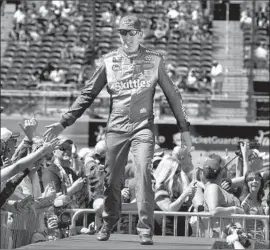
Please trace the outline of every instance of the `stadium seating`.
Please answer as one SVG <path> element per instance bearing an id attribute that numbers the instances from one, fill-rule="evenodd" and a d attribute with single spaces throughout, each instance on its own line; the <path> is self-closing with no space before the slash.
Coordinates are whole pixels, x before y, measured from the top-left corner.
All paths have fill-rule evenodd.
<path id="1" fill-rule="evenodd" d="M 44 34 L 39 42 L 32 41 L 27 44 L 17 41 L 9 41 L 5 52 L 3 56 L 3 62 L 1 65 L 1 84 L 4 89 L 26 89 L 28 88 L 27 84 L 32 74 L 37 71 L 42 70 L 50 63 L 60 67 L 66 71 L 67 69 L 68 83 L 73 83 L 77 81 L 79 73 L 79 70 L 85 61 L 84 58 L 75 58 L 73 63 L 72 61 L 61 58 L 61 52 L 67 43 L 70 47 L 74 46 L 78 38 L 87 44 L 89 43 L 89 39 L 93 37 L 92 29 L 93 25 L 92 16 L 93 10 L 91 0 L 90 2 L 78 1 L 78 10 L 84 17 L 83 21 L 75 31 L 65 33 L 57 30 L 54 36 L 51 34 Z M 69 26 L 69 21 L 64 19 L 62 25 Z M 27 26 L 31 30 L 33 25 L 32 23 L 28 23 Z M 88 49 L 88 57 L 90 53 Z"/>
<path id="2" fill-rule="evenodd" d="M 3 62 L 1 65 L 1 80 L 2 88 L 7 89 L 35 89 L 33 82 L 33 74 L 40 72 L 50 63 L 66 71 L 65 78 L 65 83 L 69 85 L 75 85 L 79 86 L 78 80 L 82 72 L 85 65 L 93 65 L 95 60 L 99 56 L 117 48 L 120 44 L 119 35 L 117 29 L 117 16 L 114 11 L 114 1 L 107 1 L 98 0 L 94 1 L 78 1 L 77 9 L 79 15 L 83 15 L 83 20 L 79 23 L 74 23 L 76 29 L 69 29 L 65 32 L 57 28 L 55 32 L 42 34 L 40 41 L 31 41 L 27 43 L 16 41 L 9 41 L 3 57 Z M 191 42 L 187 39 L 181 36 L 179 30 L 173 29 L 168 32 L 166 38 L 157 39 L 153 32 L 146 36 L 143 43 L 147 48 L 156 50 L 164 55 L 169 64 L 178 69 L 177 72 L 185 76 L 191 67 L 196 70 L 198 74 L 206 71 L 210 71 L 212 66 L 212 55 L 213 47 L 211 38 L 207 41 L 202 40 L 197 42 Z M 144 31 L 148 32 L 149 25 L 151 16 L 157 18 L 161 15 L 166 15 L 168 11 L 169 0 L 165 7 L 162 5 L 157 5 L 150 1 L 146 1 L 146 5 L 137 7 L 133 9 L 141 20 Z M 84 55 L 74 55 L 64 59 L 62 54 L 65 49 L 75 48 L 78 38 L 86 45 Z M 30 30 L 41 29 L 40 23 L 34 24 L 30 22 L 26 24 Z M 61 25 L 67 28 L 72 22 L 72 18 L 61 20 Z M 106 21 L 103 14 L 107 11 L 112 13 L 111 21 Z M 168 19 L 169 27 L 174 27 L 178 23 L 174 20 Z M 187 15 L 187 21 L 190 22 L 191 18 Z M 192 4 L 191 9 L 194 4 L 187 1 L 186 4 Z M 119 1 L 123 4 L 125 1 Z"/>
<path id="3" fill-rule="evenodd" d="M 269 39 L 270 32 L 269 19 L 269 9 L 268 12 L 264 14 L 265 16 L 268 20 L 268 24 L 261 26 L 257 25 L 259 20 L 258 18 L 259 14 L 256 18 L 255 27 L 255 31 L 254 44 L 255 48 L 262 42 L 263 42 L 266 50 L 268 50 L 268 58 L 269 56 L 269 50 L 270 46 Z M 251 54 L 252 34 L 252 29 L 250 25 L 243 24 L 242 30 L 243 32 L 243 39 L 244 59 L 243 57 L 244 63 L 244 67 L 248 69 L 251 65 Z M 269 68 L 269 64 L 265 63 L 266 59 L 265 61 L 261 63 L 259 59 L 255 57 L 254 65 L 252 65 L 256 68 L 263 69 L 267 69 Z M 258 6 L 260 5 L 258 5 L 256 10 L 257 14 L 261 11 Z"/>

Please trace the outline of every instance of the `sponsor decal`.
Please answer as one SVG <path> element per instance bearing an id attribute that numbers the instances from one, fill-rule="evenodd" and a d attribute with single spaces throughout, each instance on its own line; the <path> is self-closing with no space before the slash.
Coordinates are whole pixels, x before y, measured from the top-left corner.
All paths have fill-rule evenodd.
<path id="1" fill-rule="evenodd" d="M 142 114 L 147 113 L 147 109 L 146 108 L 142 108 L 141 110 L 140 108 L 140 114 Z"/>
<path id="2" fill-rule="evenodd" d="M 116 91 L 118 92 L 123 90 L 127 90 L 141 88 L 149 88 L 150 86 L 150 82 L 148 81 L 138 79 L 134 80 L 131 80 L 130 78 L 130 80 L 118 82 L 114 83 L 111 88 Z"/>
<path id="3" fill-rule="evenodd" d="M 146 55 L 148 56 L 145 56 L 145 60 L 148 61 L 153 61 L 154 59 L 154 57 L 150 55 Z"/>
<path id="4" fill-rule="evenodd" d="M 122 22 L 128 26 L 133 26 L 134 24 L 134 20 L 130 19 L 126 19 L 128 20 L 125 20 Z"/>
<path id="5" fill-rule="evenodd" d="M 145 51 L 148 53 L 155 54 L 156 55 L 160 55 L 160 53 L 155 51 L 147 50 Z"/>
<path id="6" fill-rule="evenodd" d="M 134 60 L 134 64 L 141 64 L 145 62 L 142 60 Z"/>
<path id="7" fill-rule="evenodd" d="M 154 71 L 152 70 L 144 70 L 143 73 L 145 76 L 149 76 L 153 75 Z"/>
<path id="8" fill-rule="evenodd" d="M 140 64 L 138 65 L 143 64 L 149 64 L 150 62 L 151 61 L 143 60 L 137 60 L 135 61 L 134 59 L 134 64 Z"/>
<path id="9" fill-rule="evenodd" d="M 146 63 L 148 64 L 144 64 L 143 67 L 145 69 L 152 69 L 154 66 L 154 64 L 150 63 Z"/>
<path id="10" fill-rule="evenodd" d="M 115 62 L 119 62 L 123 61 L 124 57 L 120 56 L 116 56 L 118 57 L 113 57 L 112 61 Z"/>
<path id="11" fill-rule="evenodd" d="M 115 64 L 112 66 L 112 70 L 115 71 L 120 71 L 121 69 L 121 68 L 119 64 Z"/>
<path id="12" fill-rule="evenodd" d="M 128 64 L 126 65 L 122 65 L 122 70 L 125 71 L 129 71 L 133 70 L 133 65 Z"/>
<path id="13" fill-rule="evenodd" d="M 127 55 L 128 58 L 132 58 L 137 57 L 138 53 L 134 54 Z"/>

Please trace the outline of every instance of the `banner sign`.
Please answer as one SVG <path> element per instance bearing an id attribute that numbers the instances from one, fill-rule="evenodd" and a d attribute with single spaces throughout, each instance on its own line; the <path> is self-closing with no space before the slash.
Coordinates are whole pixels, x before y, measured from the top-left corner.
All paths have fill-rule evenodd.
<path id="1" fill-rule="evenodd" d="M 259 151 L 268 152 L 269 150 L 269 135 L 270 131 L 269 127 L 259 126 L 241 126 L 199 125 L 191 126 L 191 135 L 193 144 L 197 150 L 211 151 L 212 150 L 223 150 L 227 149 L 230 151 L 237 151 L 237 146 L 239 141 L 257 141 L 260 145 Z M 174 146 L 181 144 L 181 134 L 175 124 L 156 124 L 156 141 L 162 148 L 173 149 Z M 105 132 L 106 122 L 89 122 L 89 146 L 93 147 L 100 138 L 104 138 Z"/>
<path id="2" fill-rule="evenodd" d="M 228 126 L 211 125 L 196 125 L 191 127 L 191 132 L 192 142 L 196 149 L 199 150 L 211 151 L 212 150 L 223 150 L 228 149 L 229 151 L 233 151 L 237 150 L 237 146 L 239 141 L 257 141 L 261 145 L 259 151 L 269 151 L 269 128 L 263 127 Z M 164 143 L 160 143 L 160 146 L 165 148 L 172 149 L 176 145 L 180 145 L 181 141 L 181 135 L 177 129 L 176 125 L 170 124 L 158 124 L 159 139 L 160 137 Z"/>

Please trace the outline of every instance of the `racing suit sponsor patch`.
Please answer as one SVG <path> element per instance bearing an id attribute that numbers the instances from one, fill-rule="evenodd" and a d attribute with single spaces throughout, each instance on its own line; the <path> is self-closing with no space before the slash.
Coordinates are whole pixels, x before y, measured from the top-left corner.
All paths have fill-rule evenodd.
<path id="1" fill-rule="evenodd" d="M 147 109 L 145 108 L 141 108 L 140 110 L 140 114 L 147 113 Z"/>
<path id="2" fill-rule="evenodd" d="M 124 58 L 123 56 L 116 56 L 118 57 L 113 57 L 112 61 L 115 62 L 122 62 Z"/>
<path id="3" fill-rule="evenodd" d="M 154 70 L 144 70 L 143 73 L 145 76 L 152 76 L 154 72 Z"/>
<path id="4" fill-rule="evenodd" d="M 143 67 L 145 69 L 152 69 L 154 66 L 154 64 L 150 63 L 146 63 L 148 64 L 144 64 Z"/>
<path id="5" fill-rule="evenodd" d="M 130 58 L 133 58 L 138 56 L 138 53 L 134 53 L 136 54 L 131 54 L 126 57 Z"/>
<path id="6" fill-rule="evenodd" d="M 125 81 L 117 82 L 113 84 L 112 84 L 111 88 L 118 92 L 123 91 L 121 90 L 126 90 L 142 88 L 148 88 L 152 85 L 150 85 L 150 81 L 141 80 L 139 79 L 133 80 L 129 79 L 131 80 Z"/>
<path id="7" fill-rule="evenodd" d="M 160 53 L 155 51 L 147 50 L 145 51 L 148 53 L 154 54 L 160 56 Z"/>
<path id="8" fill-rule="evenodd" d="M 115 71 L 120 71 L 121 69 L 121 68 L 119 64 L 116 64 L 112 65 L 112 70 Z"/>
<path id="9" fill-rule="evenodd" d="M 148 56 L 145 56 L 145 60 L 148 61 L 153 61 L 154 59 L 154 57 L 150 55 L 146 55 Z"/>

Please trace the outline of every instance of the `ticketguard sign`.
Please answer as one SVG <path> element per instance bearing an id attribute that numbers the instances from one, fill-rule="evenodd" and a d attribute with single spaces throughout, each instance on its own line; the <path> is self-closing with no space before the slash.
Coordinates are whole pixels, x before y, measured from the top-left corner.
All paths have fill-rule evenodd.
<path id="1" fill-rule="evenodd" d="M 223 150 L 228 149 L 229 151 L 233 151 L 237 150 L 237 145 L 239 141 L 255 141 L 259 142 L 260 146 L 260 151 L 269 152 L 269 135 L 270 131 L 269 127 L 261 126 L 231 126 L 209 125 L 195 125 L 191 127 L 191 135 L 193 144 L 197 150 L 203 150 L 207 151 L 216 150 Z M 175 146 L 181 144 L 181 135 L 175 124 L 156 124 L 156 142 L 163 148 L 171 149 Z M 89 122 L 89 146 L 94 146 L 96 142 L 100 138 L 104 138 L 106 122 Z"/>

